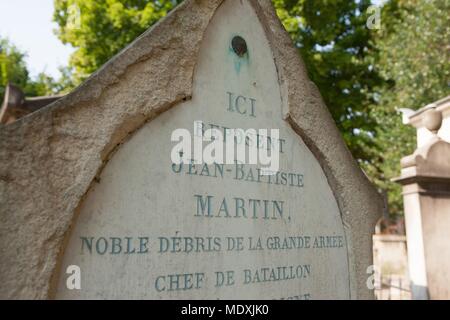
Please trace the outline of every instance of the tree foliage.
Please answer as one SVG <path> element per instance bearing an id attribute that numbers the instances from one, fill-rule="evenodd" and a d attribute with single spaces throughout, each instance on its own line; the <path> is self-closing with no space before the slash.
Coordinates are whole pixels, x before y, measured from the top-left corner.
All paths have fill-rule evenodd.
<path id="1" fill-rule="evenodd" d="M 50 77 L 44 73 L 40 73 L 35 79 L 31 79 L 29 73 L 25 60 L 26 54 L 22 52 L 7 39 L 3 38 L 0 38 L 0 104 L 3 100 L 6 86 L 9 83 L 19 86 L 27 96 L 35 96 L 51 94 L 60 90 L 62 90 L 62 86 L 55 81 Z"/>
<path id="2" fill-rule="evenodd" d="M 27 86 L 28 78 L 28 71 L 25 64 L 24 59 L 24 54 L 18 50 L 15 46 L 11 45 L 7 39 L 0 39 L 0 97 L 2 102 L 4 94 L 6 85 L 10 82 L 23 87 Z"/>
<path id="3" fill-rule="evenodd" d="M 375 89 L 376 102 L 370 109 L 373 116 L 377 121 L 375 141 L 380 152 L 371 159 L 372 166 L 364 166 L 369 175 L 380 188 L 388 191 L 391 214 L 402 214 L 402 198 L 399 185 L 389 181 L 400 174 L 400 159 L 412 153 L 416 147 L 414 127 L 403 125 L 398 109 L 403 108 L 417 109 L 442 98 L 450 94 L 450 25 L 448 21 L 448 14 L 450 10 L 450 0 L 391 0 L 383 7 L 381 28 L 376 37 L 377 54 L 374 59 L 383 79 L 383 85 Z"/>
<path id="4" fill-rule="evenodd" d="M 368 161 L 374 154 L 373 134 L 376 122 L 370 116 L 369 107 L 373 102 L 370 92 L 382 82 L 369 58 L 375 53 L 372 42 L 373 32 L 366 27 L 367 15 L 366 10 L 372 3 L 368 0 L 353 1 L 342 0 L 274 0 L 274 4 L 283 23 L 299 50 L 307 67 L 310 78 L 318 87 L 333 117 L 354 157 L 360 161 Z"/>

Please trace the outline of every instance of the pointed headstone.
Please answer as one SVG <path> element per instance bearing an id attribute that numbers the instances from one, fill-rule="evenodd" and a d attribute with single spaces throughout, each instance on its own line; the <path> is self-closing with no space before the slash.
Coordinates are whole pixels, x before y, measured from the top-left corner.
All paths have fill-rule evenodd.
<path id="1" fill-rule="evenodd" d="M 348 151 L 316 87 L 309 81 L 297 51 L 277 18 L 270 1 L 238 0 L 212 1 L 186 1 L 120 53 L 72 93 L 46 108 L 0 129 L 1 223 L 0 227 L 1 279 L 7 279 L 0 288 L 0 297 L 15 298 L 238 299 L 363 299 L 373 297 L 370 268 L 372 261 L 371 233 L 382 210 L 378 196 Z M 261 149 L 279 148 L 279 167 L 276 173 L 268 174 L 257 165 L 238 162 L 233 164 L 175 163 L 171 157 L 176 143 L 171 140 L 173 133 L 183 128 L 200 138 L 209 129 L 216 129 L 225 137 L 231 128 L 253 129 L 258 133 L 240 141 L 249 147 L 253 142 Z M 279 129 L 279 138 L 264 134 L 260 129 Z"/>

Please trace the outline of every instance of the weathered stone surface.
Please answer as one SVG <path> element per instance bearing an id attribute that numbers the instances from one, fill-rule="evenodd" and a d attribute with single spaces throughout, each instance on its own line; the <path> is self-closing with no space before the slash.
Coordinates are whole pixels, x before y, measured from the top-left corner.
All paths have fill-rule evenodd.
<path id="1" fill-rule="evenodd" d="M 0 298 L 52 298 L 55 294 L 63 255 L 78 214 L 83 208 L 104 168 L 120 145 L 127 141 L 137 129 L 143 128 L 129 142 L 131 147 L 147 130 L 145 124 L 164 112 L 175 112 L 184 105 L 166 111 L 174 106 L 192 97 L 194 69 L 197 65 L 199 50 L 208 25 L 221 1 L 186 1 L 159 23 L 140 37 L 72 93 L 48 107 L 0 129 L 0 255 L 2 259 L 0 266 Z M 334 123 L 316 88 L 307 78 L 305 69 L 287 34 L 282 28 L 269 1 L 250 1 L 250 3 L 264 29 L 274 59 L 281 91 L 283 116 L 318 160 L 335 198 L 340 213 L 347 246 L 349 287 L 347 296 L 351 298 L 372 298 L 372 293 L 366 288 L 366 269 L 371 263 L 371 236 L 376 219 L 382 210 L 378 195 L 362 173 L 346 148 Z M 128 143 L 117 154 L 123 152 Z"/>

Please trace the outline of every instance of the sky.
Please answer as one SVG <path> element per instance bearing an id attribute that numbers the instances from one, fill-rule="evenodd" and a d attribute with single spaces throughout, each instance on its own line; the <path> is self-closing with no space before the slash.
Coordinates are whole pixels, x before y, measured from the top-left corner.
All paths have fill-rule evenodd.
<path id="1" fill-rule="evenodd" d="M 52 22 L 53 8 L 53 0 L 0 0 L 0 36 L 9 38 L 9 40 L 21 50 L 27 52 L 28 56 L 26 60 L 31 75 L 34 76 L 43 71 L 57 78 L 60 76 L 58 67 L 67 65 L 69 57 L 73 50 L 70 46 L 64 46 L 52 31 L 56 28 L 56 24 Z"/>
<path id="2" fill-rule="evenodd" d="M 25 51 L 28 55 L 26 60 L 31 76 L 35 76 L 39 73 L 44 71 L 55 78 L 59 78 L 60 74 L 57 67 L 67 65 L 70 54 L 75 50 L 68 45 L 63 45 L 53 32 L 56 28 L 56 24 L 52 22 L 53 6 L 53 0 L 0 0 L 0 37 L 6 37 L 22 51 Z M 373 3 L 380 4 L 386 0 L 373 0 Z"/>

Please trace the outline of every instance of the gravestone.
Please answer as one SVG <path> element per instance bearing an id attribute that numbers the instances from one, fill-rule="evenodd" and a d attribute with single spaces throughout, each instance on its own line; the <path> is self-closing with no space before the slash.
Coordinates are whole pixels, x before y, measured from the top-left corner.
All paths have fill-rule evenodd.
<path id="1" fill-rule="evenodd" d="M 106 299 L 116 298 L 135 299 L 361 299 L 370 298 L 371 237 L 376 220 L 382 210 L 378 196 L 348 152 L 316 88 L 308 79 L 297 52 L 277 18 L 270 1 L 186 1 L 107 64 L 75 91 L 49 107 L 1 129 L 1 202 L 2 212 L 1 253 L 5 260 L 1 262 L 2 298 Z M 236 162 L 232 164 L 174 163 L 171 154 L 175 144 L 171 139 L 172 133 L 181 127 L 201 136 L 212 127 L 225 135 L 230 128 L 279 129 L 278 139 L 260 135 L 254 140 L 262 149 L 275 144 L 279 148 L 280 164 L 277 174 L 267 175 L 256 165 Z M 80 287 L 70 285 L 71 277 L 79 271 Z"/>

